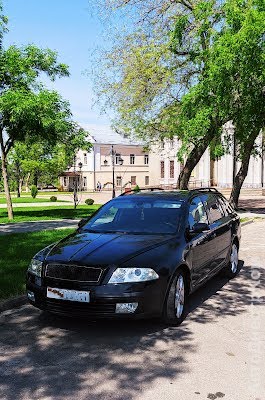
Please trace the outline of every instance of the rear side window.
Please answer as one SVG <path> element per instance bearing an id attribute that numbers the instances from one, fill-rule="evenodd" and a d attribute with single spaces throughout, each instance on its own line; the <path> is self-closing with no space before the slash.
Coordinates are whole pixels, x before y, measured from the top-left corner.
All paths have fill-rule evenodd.
<path id="1" fill-rule="evenodd" d="M 221 204 L 226 216 L 234 212 L 234 210 L 231 204 L 223 197 L 218 197 L 219 200 Z"/>
<path id="2" fill-rule="evenodd" d="M 225 216 L 225 214 L 218 200 L 217 196 L 213 195 L 214 194 L 210 194 L 207 196 L 206 203 L 209 217 L 209 221 L 210 223 L 214 223 L 221 219 Z"/>
<path id="3" fill-rule="evenodd" d="M 194 197 L 191 201 L 189 208 L 189 213 L 188 220 L 190 228 L 192 228 L 193 227 L 195 223 L 201 222 L 204 223 L 208 223 L 207 216 L 204 205 L 200 197 Z"/>

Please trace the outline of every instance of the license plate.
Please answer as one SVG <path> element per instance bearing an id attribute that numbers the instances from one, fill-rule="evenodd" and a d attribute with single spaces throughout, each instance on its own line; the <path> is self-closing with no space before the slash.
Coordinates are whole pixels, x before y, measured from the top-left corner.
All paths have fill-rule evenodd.
<path id="1" fill-rule="evenodd" d="M 80 291 L 64 289 L 47 287 L 47 298 L 57 299 L 64 300 L 80 302 L 90 302 L 90 292 L 84 291 Z"/>

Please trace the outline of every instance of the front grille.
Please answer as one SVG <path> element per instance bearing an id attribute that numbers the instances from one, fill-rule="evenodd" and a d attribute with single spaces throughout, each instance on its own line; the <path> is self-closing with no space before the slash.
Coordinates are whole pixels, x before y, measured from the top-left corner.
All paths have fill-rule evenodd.
<path id="1" fill-rule="evenodd" d="M 58 264 L 48 264 L 45 269 L 45 276 L 48 278 L 63 280 L 67 281 L 84 282 L 98 283 L 102 274 L 103 270 L 100 268 L 96 267 L 80 266 L 76 265 Z"/>
<path id="2" fill-rule="evenodd" d="M 110 304 L 112 303 L 107 304 L 101 303 L 96 304 L 90 303 L 82 303 L 50 299 L 46 299 L 46 310 L 57 314 L 66 315 L 74 317 L 98 317 L 96 318 L 111 316 L 115 315 L 115 304 Z"/>

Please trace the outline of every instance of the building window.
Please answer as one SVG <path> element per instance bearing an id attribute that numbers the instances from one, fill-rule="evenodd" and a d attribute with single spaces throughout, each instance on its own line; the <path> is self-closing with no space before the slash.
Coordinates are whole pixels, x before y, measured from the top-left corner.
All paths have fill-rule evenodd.
<path id="1" fill-rule="evenodd" d="M 135 164 L 135 155 L 134 154 L 130 154 L 130 164 Z"/>
<path id="2" fill-rule="evenodd" d="M 170 141 L 169 145 L 170 149 L 173 149 L 174 147 L 174 139 L 170 139 Z"/>
<path id="3" fill-rule="evenodd" d="M 84 153 L 84 165 L 87 165 L 87 153 Z"/>
<path id="4" fill-rule="evenodd" d="M 147 165 L 149 164 L 149 156 L 150 155 L 146 154 L 144 156 L 144 164 Z"/>
<path id="5" fill-rule="evenodd" d="M 160 164 L 160 177 L 163 178 L 165 177 L 165 171 L 164 167 L 165 165 L 164 161 L 161 161 Z"/>
<path id="6" fill-rule="evenodd" d="M 87 186 L 87 177 L 83 177 L 83 187 L 86 188 Z"/>
<path id="7" fill-rule="evenodd" d="M 63 184 L 66 188 L 67 184 L 67 178 L 65 177 L 63 177 Z"/>
<path id="8" fill-rule="evenodd" d="M 149 184 L 149 176 L 145 176 L 145 186 L 148 186 Z"/>
<path id="9" fill-rule="evenodd" d="M 115 156 L 115 164 L 118 165 L 119 165 L 120 157 L 121 159 L 121 154 L 120 153 L 116 153 Z"/>
<path id="10" fill-rule="evenodd" d="M 122 182 L 122 180 L 121 176 L 117 176 L 116 179 L 116 186 L 121 186 Z"/>
<path id="11" fill-rule="evenodd" d="M 170 178 L 174 178 L 174 160 L 171 160 L 170 163 Z"/>
<path id="12" fill-rule="evenodd" d="M 131 176 L 131 185 L 135 186 L 136 184 L 136 176 Z"/>

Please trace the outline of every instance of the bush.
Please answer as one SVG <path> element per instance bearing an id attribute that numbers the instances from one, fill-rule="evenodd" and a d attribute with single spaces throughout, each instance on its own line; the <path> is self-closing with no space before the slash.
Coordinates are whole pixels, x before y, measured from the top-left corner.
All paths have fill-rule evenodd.
<path id="1" fill-rule="evenodd" d="M 85 200 L 85 203 L 88 205 L 93 205 L 94 201 L 93 199 L 89 198 Z"/>
<path id="2" fill-rule="evenodd" d="M 57 197 L 55 196 L 51 196 L 50 199 L 51 202 L 56 202 L 57 201 Z"/>
<path id="3" fill-rule="evenodd" d="M 38 193 L 38 189 L 37 189 L 36 185 L 32 185 L 31 190 L 31 194 L 32 198 L 34 198 L 35 199 Z"/>
<path id="4" fill-rule="evenodd" d="M 140 191 L 140 187 L 137 185 L 136 185 L 133 190 L 135 192 L 139 192 Z"/>

